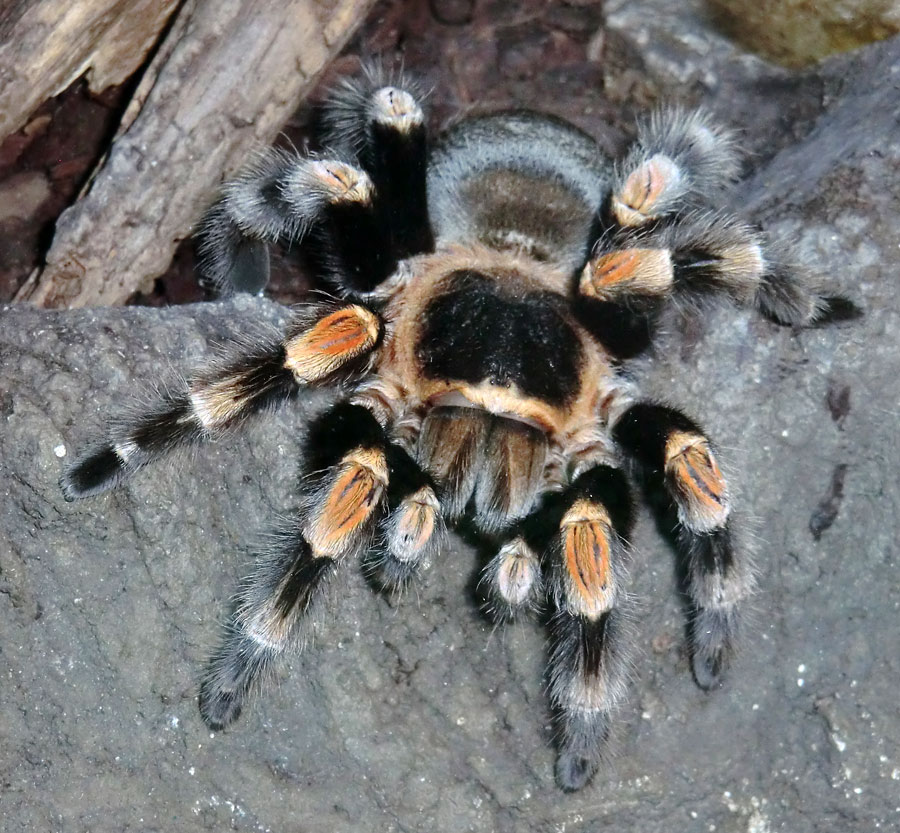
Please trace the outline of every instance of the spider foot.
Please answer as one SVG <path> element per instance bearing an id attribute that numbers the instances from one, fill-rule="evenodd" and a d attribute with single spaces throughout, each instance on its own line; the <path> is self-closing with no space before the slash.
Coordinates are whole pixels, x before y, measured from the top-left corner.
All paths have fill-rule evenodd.
<path id="1" fill-rule="evenodd" d="M 696 611 L 691 626 L 691 662 L 694 678 L 698 686 L 705 690 L 711 690 L 721 685 L 723 676 L 730 663 L 736 641 L 737 615 L 735 610 L 715 609 L 701 609 Z"/>

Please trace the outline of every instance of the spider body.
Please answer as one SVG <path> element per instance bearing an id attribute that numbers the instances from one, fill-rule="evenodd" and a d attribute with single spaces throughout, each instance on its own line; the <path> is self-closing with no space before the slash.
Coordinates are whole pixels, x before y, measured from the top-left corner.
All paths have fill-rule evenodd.
<path id="1" fill-rule="evenodd" d="M 693 419 L 666 405 L 645 401 L 620 372 L 621 364 L 649 347 L 659 313 L 673 299 L 722 292 L 782 324 L 811 325 L 854 314 L 851 302 L 821 294 L 807 274 L 736 218 L 716 208 L 719 195 L 737 171 L 730 137 L 700 114 L 662 113 L 641 128 L 634 147 L 618 166 L 603 156 L 592 139 L 569 124 L 529 112 L 465 119 L 428 151 L 424 118 L 413 85 L 372 72 L 338 90 L 325 108 L 325 155 L 311 158 L 272 150 L 226 187 L 201 229 L 206 280 L 222 290 L 259 289 L 267 278 L 269 240 L 301 241 L 318 276 L 334 295 L 298 307 L 282 335 L 250 344 L 172 388 L 143 414 L 112 423 L 102 441 L 67 470 L 61 484 L 69 499 L 101 492 L 178 446 L 204 441 L 314 386 L 337 386 L 345 395 L 310 428 L 299 506 L 240 590 L 222 642 L 201 685 L 200 712 L 213 729 L 230 725 L 272 661 L 290 645 L 321 586 L 351 557 L 361 557 L 388 588 L 400 587 L 440 552 L 445 525 L 468 518 L 494 551 L 481 580 L 490 612 L 500 620 L 537 606 L 550 608 L 549 694 L 559 727 L 558 781 L 565 790 L 582 788 L 600 765 L 614 707 L 624 694 L 629 654 L 626 581 L 627 541 L 634 514 L 627 470 L 659 487 L 676 519 L 674 533 L 693 610 L 690 647 L 695 678 L 704 689 L 716 686 L 734 649 L 740 605 L 753 588 L 752 569 L 732 538 L 731 498 L 710 440 Z"/>

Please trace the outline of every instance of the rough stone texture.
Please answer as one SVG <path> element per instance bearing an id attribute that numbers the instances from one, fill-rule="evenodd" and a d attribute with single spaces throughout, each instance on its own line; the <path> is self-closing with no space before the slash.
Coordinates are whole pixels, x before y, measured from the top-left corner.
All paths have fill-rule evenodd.
<path id="1" fill-rule="evenodd" d="M 893 0 L 818 0 L 814 3 L 802 0 L 709 0 L 709 4 L 718 14 L 718 20 L 737 40 L 756 52 L 789 66 L 798 66 L 811 63 L 828 55 L 894 36 L 900 32 L 900 6 Z"/>
<path id="2" fill-rule="evenodd" d="M 235 582 L 246 568 L 255 536 L 293 501 L 296 451 L 310 412 L 325 405 L 322 396 L 179 461 L 146 471 L 116 493 L 69 506 L 55 484 L 63 463 L 97 432 L 105 414 L 168 371 L 185 371 L 209 353 L 208 343 L 284 314 L 269 302 L 245 299 L 226 305 L 53 313 L 7 308 L 0 319 L 0 807 L 8 831 L 242 830 L 357 831 L 610 831 L 751 833 L 889 830 L 898 827 L 900 620 L 897 568 L 900 377 L 896 370 L 900 207 L 899 41 L 838 59 L 807 79 L 778 74 L 710 39 L 689 42 L 676 26 L 640 45 L 622 29 L 609 29 L 652 68 L 673 57 L 704 81 L 683 96 L 746 117 L 748 143 L 760 153 L 736 201 L 769 228 L 796 235 L 808 260 L 867 307 L 864 320 L 837 328 L 793 333 L 726 306 L 675 331 L 645 369 L 646 391 L 665 392 L 699 416 L 727 451 L 760 571 L 760 586 L 741 656 L 725 688 L 706 696 L 692 683 L 683 651 L 683 623 L 670 556 L 646 515 L 636 531 L 633 587 L 643 601 L 637 623 L 641 650 L 630 698 L 621 711 L 611 765 L 582 794 L 564 795 L 553 785 L 551 735 L 542 679 L 544 642 L 538 625 L 527 622 L 493 633 L 470 601 L 476 558 L 457 538 L 419 586 L 397 605 L 373 594 L 356 569 L 346 569 L 329 616 L 307 652 L 286 662 L 280 680 L 228 733 L 210 735 L 196 713 L 196 685 Z M 674 94 L 676 81 L 646 72 L 657 89 Z M 763 102 L 754 121 L 747 102 Z"/>

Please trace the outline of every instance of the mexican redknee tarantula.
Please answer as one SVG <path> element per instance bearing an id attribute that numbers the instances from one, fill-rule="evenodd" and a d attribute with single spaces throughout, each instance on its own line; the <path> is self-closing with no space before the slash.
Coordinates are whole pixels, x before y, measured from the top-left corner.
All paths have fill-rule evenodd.
<path id="1" fill-rule="evenodd" d="M 565 122 L 529 111 L 465 118 L 428 149 L 421 99 L 410 82 L 370 70 L 362 81 L 345 81 L 324 106 L 322 155 L 271 150 L 227 186 L 200 231 L 206 278 L 223 290 L 259 290 L 267 283 L 269 241 L 301 242 L 318 278 L 333 292 L 296 309 L 281 338 L 243 346 L 232 357 L 194 375 L 138 416 L 112 424 L 104 441 L 68 468 L 61 483 L 69 500 L 103 492 L 177 447 L 207 440 L 312 386 L 336 386 L 345 394 L 310 430 L 300 508 L 241 588 L 222 641 L 201 686 L 199 710 L 210 728 L 230 725 L 271 662 L 290 645 L 311 603 L 343 561 L 362 556 L 389 589 L 403 585 L 440 549 L 446 523 L 466 519 L 495 549 L 482 581 L 493 614 L 501 619 L 544 604 L 549 607 L 549 693 L 559 726 L 557 780 L 567 791 L 584 787 L 601 761 L 614 707 L 623 695 L 628 664 L 625 569 L 633 509 L 627 469 L 665 494 L 692 609 L 690 648 L 695 679 L 704 690 L 716 686 L 733 653 L 740 605 L 754 585 L 752 571 L 732 536 L 731 498 L 709 438 L 694 420 L 672 407 L 641 399 L 620 373 L 622 363 L 649 348 L 660 313 L 674 299 L 723 293 L 783 325 L 807 326 L 852 316 L 852 302 L 822 292 L 748 225 L 714 206 L 738 169 L 731 136 L 700 113 L 661 112 L 640 127 L 633 147 L 619 164 L 612 164 L 589 136 Z"/>

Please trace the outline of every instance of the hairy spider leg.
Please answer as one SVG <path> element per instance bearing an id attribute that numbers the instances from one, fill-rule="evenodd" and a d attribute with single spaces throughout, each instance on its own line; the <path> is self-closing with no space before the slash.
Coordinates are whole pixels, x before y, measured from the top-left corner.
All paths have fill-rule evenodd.
<path id="1" fill-rule="evenodd" d="M 651 485 L 662 488 L 677 513 L 675 544 L 684 567 L 688 595 L 692 603 L 691 642 L 692 666 L 696 681 L 703 689 L 710 689 L 719 683 L 734 651 L 739 623 L 739 604 L 753 592 L 754 576 L 748 557 L 734 546 L 729 491 L 707 437 L 695 422 L 675 409 L 649 403 L 638 403 L 627 410 L 614 426 L 613 435 L 623 450 L 636 460 Z"/>
<path id="2" fill-rule="evenodd" d="M 368 547 L 383 507 L 389 481 L 388 445 L 382 427 L 366 409 L 342 401 L 313 424 L 307 444 L 306 475 L 301 481 L 302 504 L 296 518 L 284 523 L 275 535 L 275 544 L 257 558 L 253 572 L 241 587 L 221 645 L 211 661 L 201 686 L 200 711 L 210 728 L 223 728 L 238 718 L 245 698 L 255 689 L 268 667 L 294 641 L 310 607 L 340 563 L 351 557 L 360 556 Z"/>
<path id="3" fill-rule="evenodd" d="M 737 177 L 739 166 L 732 134 L 716 124 L 703 111 L 686 111 L 676 108 L 658 111 L 648 120 L 639 124 L 636 141 L 617 170 L 607 209 L 609 221 L 622 228 L 639 228 L 667 216 L 672 216 L 686 209 L 707 206 L 713 202 L 723 189 Z"/>
<path id="4" fill-rule="evenodd" d="M 393 75 L 377 65 L 367 65 L 361 78 L 344 80 L 330 95 L 323 108 L 322 118 L 324 130 L 323 145 L 355 158 L 372 179 L 379 198 L 379 207 L 385 214 L 395 256 L 400 259 L 434 250 L 434 241 L 428 214 L 426 180 L 428 156 L 428 137 L 419 85 L 401 73 Z"/>
<path id="5" fill-rule="evenodd" d="M 628 483 L 623 472 L 608 465 L 597 465 L 584 472 L 560 495 L 556 495 L 526 523 L 527 536 L 536 542 L 543 538 L 545 571 L 549 574 L 548 592 L 555 611 L 550 618 L 551 650 L 549 660 L 550 699 L 557 716 L 559 731 L 556 773 L 559 784 L 568 791 L 583 788 L 601 763 L 611 725 L 612 710 L 624 695 L 627 684 L 631 638 L 628 633 L 626 579 L 626 540 L 633 522 L 633 506 Z"/>
<path id="6" fill-rule="evenodd" d="M 348 82 L 325 104 L 326 139 L 335 138 L 324 157 L 303 157 L 292 151 L 270 148 L 225 187 L 222 198 L 207 212 L 198 235 L 202 281 L 220 293 L 263 290 L 269 280 L 268 242 L 301 242 L 318 280 L 348 293 L 367 293 L 395 272 L 400 259 L 433 249 L 426 199 L 427 138 L 422 109 L 412 94 L 394 86 L 375 86 L 361 82 Z"/>
<path id="7" fill-rule="evenodd" d="M 670 296 L 700 297 L 720 292 L 745 305 L 754 306 L 769 319 L 779 324 L 807 326 L 855 317 L 859 312 L 852 303 L 843 298 L 823 294 L 808 270 L 787 258 L 777 245 L 765 240 L 764 236 L 734 216 L 722 211 L 692 211 L 680 215 L 677 222 L 658 224 L 646 229 L 626 229 L 601 237 L 578 281 L 578 295 L 590 303 L 609 303 L 631 308 L 658 310 Z"/>
<path id="8" fill-rule="evenodd" d="M 68 501 L 109 490 L 139 469 L 179 447 L 204 441 L 240 424 L 258 412 L 281 405 L 294 397 L 302 387 L 325 385 L 366 373 L 383 330 L 381 319 L 363 305 L 323 301 L 299 307 L 288 323 L 283 337 L 245 343 L 235 354 L 174 385 L 141 411 L 109 423 L 103 444 L 79 459 L 63 473 L 60 484 Z"/>

